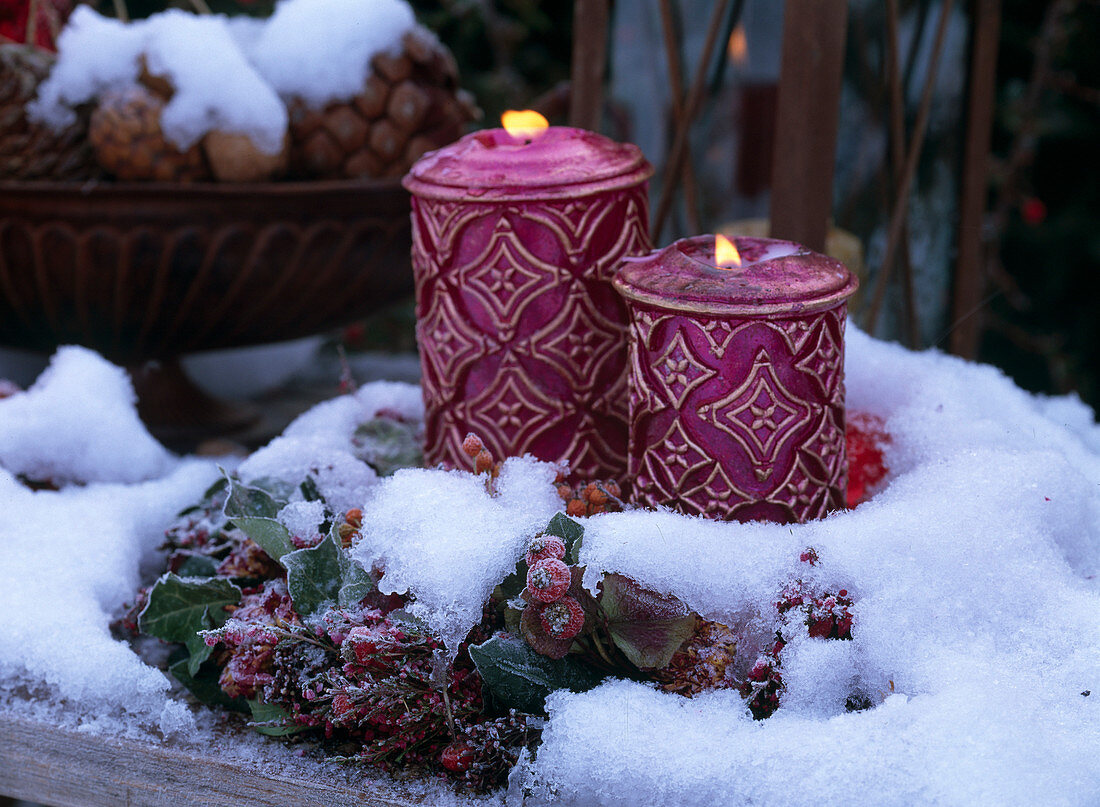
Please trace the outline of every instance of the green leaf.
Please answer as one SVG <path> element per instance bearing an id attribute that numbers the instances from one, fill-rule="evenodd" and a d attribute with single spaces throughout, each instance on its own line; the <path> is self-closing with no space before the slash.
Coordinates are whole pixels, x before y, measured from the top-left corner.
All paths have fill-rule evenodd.
<path id="1" fill-rule="evenodd" d="M 219 563 L 212 558 L 206 555 L 191 555 L 185 559 L 176 572 L 181 577 L 211 577 L 215 576 Z"/>
<path id="2" fill-rule="evenodd" d="M 518 596 L 526 587 L 526 577 L 528 572 L 528 568 L 525 560 L 521 559 L 516 565 L 515 570 L 506 577 L 494 590 L 494 596 L 499 600 L 506 602 Z"/>
<path id="3" fill-rule="evenodd" d="M 252 713 L 253 722 L 249 725 L 257 732 L 268 736 L 286 736 L 303 731 L 308 727 L 286 722 L 290 715 L 284 708 L 278 705 L 265 703 L 259 700 L 249 700 L 248 705 Z"/>
<path id="4" fill-rule="evenodd" d="M 211 655 L 214 648 L 206 644 L 205 638 L 198 633 L 196 633 L 185 641 L 185 645 L 189 653 L 188 664 L 188 673 L 193 676 L 197 674 L 201 666 Z M 201 620 L 208 625 L 201 630 L 205 630 L 215 627 L 207 606 Z"/>
<path id="5" fill-rule="evenodd" d="M 380 417 L 368 421 L 360 425 L 355 432 L 355 438 L 359 446 L 356 452 L 358 458 L 370 465 L 381 476 L 387 476 L 402 468 L 423 466 L 423 455 L 421 446 L 414 427 L 391 418 Z"/>
<path id="6" fill-rule="evenodd" d="M 562 539 L 566 547 L 565 562 L 570 565 L 576 565 L 579 561 L 579 552 L 582 542 L 584 527 L 564 514 L 559 512 L 553 516 L 545 529 L 544 534 L 558 537 Z"/>
<path id="7" fill-rule="evenodd" d="M 273 497 L 262 489 L 246 485 L 229 477 L 230 493 L 224 506 L 224 515 L 263 549 L 272 559 L 279 560 L 284 555 L 294 550 L 289 531 L 275 518 L 281 507 Z"/>
<path id="8" fill-rule="evenodd" d="M 305 500 L 310 501 L 324 501 L 316 482 L 311 476 L 307 476 L 298 486 Z"/>
<path id="9" fill-rule="evenodd" d="M 641 669 L 658 669 L 667 666 L 672 657 L 693 632 L 696 617 L 679 598 L 668 595 L 662 595 L 642 587 L 630 578 L 616 574 L 608 574 L 603 578 L 600 605 L 608 621 L 608 630 L 615 644 L 635 666 Z"/>
<path id="10" fill-rule="evenodd" d="M 346 553 L 341 553 L 341 557 L 346 565 L 342 572 L 340 589 L 338 593 L 337 602 L 340 607 L 350 607 L 356 605 L 364 598 L 376 590 L 376 584 L 367 571 L 353 561 L 346 557 Z"/>
<path id="11" fill-rule="evenodd" d="M 330 535 L 313 547 L 293 551 L 283 555 L 280 561 L 287 570 L 287 584 L 289 593 L 295 609 L 301 617 L 315 613 L 323 603 L 338 601 L 343 579 L 341 564 L 341 550 Z"/>
<path id="12" fill-rule="evenodd" d="M 479 645 L 470 646 L 469 652 L 485 684 L 503 707 L 530 713 L 545 713 L 545 698 L 552 692 L 559 689 L 568 689 L 575 692 L 582 692 L 597 686 L 603 679 L 603 674 L 572 656 L 555 660 L 540 655 L 521 640 L 495 637 Z"/>
<path id="13" fill-rule="evenodd" d="M 171 661 L 168 669 L 170 674 L 194 695 L 201 702 L 213 707 L 222 707 L 238 711 L 247 711 L 247 705 L 243 698 L 229 698 L 219 686 L 220 669 L 212 662 L 204 663 L 194 675 L 189 668 L 189 658 L 183 655 L 187 652 L 181 649 L 179 658 Z"/>
<path id="14" fill-rule="evenodd" d="M 203 580 L 192 578 L 185 579 L 173 574 L 166 574 L 157 581 L 149 593 L 148 601 L 139 615 L 139 628 L 145 633 L 168 641 L 186 643 L 194 639 L 198 631 L 218 627 L 224 623 L 228 617 L 223 606 L 238 604 L 242 593 L 239 588 L 226 579 L 218 578 Z"/>

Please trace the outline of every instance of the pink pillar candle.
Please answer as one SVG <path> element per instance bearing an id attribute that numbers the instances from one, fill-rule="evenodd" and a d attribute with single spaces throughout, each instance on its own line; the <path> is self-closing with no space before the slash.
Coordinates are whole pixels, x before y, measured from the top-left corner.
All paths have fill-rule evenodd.
<path id="1" fill-rule="evenodd" d="M 546 461 L 569 461 L 574 479 L 623 478 L 626 468 L 627 424 L 627 311 L 609 282 L 620 259 L 649 250 L 646 181 L 653 171 L 635 146 L 616 143 L 594 132 L 553 126 L 537 135 L 517 138 L 501 129 L 479 131 L 420 159 L 403 182 L 412 195 L 413 262 L 417 300 L 417 331 L 426 414 L 426 462 L 470 466 L 460 447 L 467 432 L 477 433 L 497 459 L 529 453 Z"/>
<path id="2" fill-rule="evenodd" d="M 846 300 L 857 288 L 857 279 L 839 262 L 790 242 L 756 238 L 734 239 L 743 264 L 729 269 L 716 264 L 714 235 L 684 239 L 642 258 L 625 261 L 614 283 L 631 308 L 629 473 L 635 502 L 648 506 L 670 506 L 683 512 L 722 519 L 803 522 L 843 507 L 847 475 L 843 367 Z"/>

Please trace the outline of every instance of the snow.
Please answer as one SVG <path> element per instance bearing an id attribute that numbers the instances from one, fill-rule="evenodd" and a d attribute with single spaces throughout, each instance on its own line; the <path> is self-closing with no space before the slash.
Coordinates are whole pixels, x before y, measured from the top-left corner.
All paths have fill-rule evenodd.
<path id="1" fill-rule="evenodd" d="M 125 373 L 84 348 L 62 347 L 33 388 L 0 401 L 0 613 L 0 693 L 18 687 L 49 688 L 51 697 L 71 704 L 90 717 L 123 713 L 149 722 L 165 734 L 188 729 L 192 723 L 185 705 L 168 698 L 169 680 L 111 637 L 108 625 L 142 583 L 142 566 L 159 561 L 153 553 L 175 513 L 198 497 L 218 474 L 212 462 L 176 459 L 150 437 L 136 416 L 133 392 Z M 71 484 L 58 491 L 33 492 L 14 478 L 16 473 Z"/>
<path id="2" fill-rule="evenodd" d="M 282 101 L 245 58 L 226 25 L 224 15 L 197 16 L 180 10 L 170 10 L 125 25 L 97 14 L 87 6 L 78 7 L 58 40 L 59 59 L 31 107 L 32 114 L 59 126 L 73 119 L 72 107 L 101 95 L 105 90 L 136 85 L 143 60 L 151 75 L 167 77 L 175 91 L 161 115 L 161 125 L 167 140 L 184 150 L 211 130 L 247 134 L 261 151 L 271 154 L 280 152 L 287 129 L 287 111 Z"/>
<path id="3" fill-rule="evenodd" d="M 883 343 L 848 329 L 848 407 L 881 415 L 892 438 L 886 460 L 893 473 L 885 489 L 861 507 L 807 525 L 721 524 L 665 512 L 607 514 L 588 518 L 581 553 L 592 585 L 602 570 L 627 574 L 742 632 L 748 662 L 774 625 L 776 597 L 796 575 L 828 589 L 846 588 L 854 599 L 852 641 L 824 640 L 795 633 L 781 654 L 785 689 L 779 710 L 766 721 L 753 721 L 736 691 L 709 692 L 690 700 L 630 681 L 610 681 L 587 693 L 554 693 L 543 745 L 513 778 L 512 803 L 570 805 L 668 804 L 691 805 L 1082 805 L 1100 804 L 1100 470 L 1100 433 L 1090 409 L 1073 397 L 1049 398 L 1024 393 L 993 368 Z M 106 624 L 156 564 L 152 551 L 175 510 L 195 499 L 218 472 L 211 464 L 158 452 L 144 455 L 124 378 L 85 350 L 58 354 L 48 374 L 27 392 L 0 403 L 0 576 L 0 695 L 20 688 L 64 700 L 70 713 L 97 731 L 119 710 L 163 732 L 188 730 L 188 712 L 168 694 L 163 676 L 110 637 Z M 415 593 L 415 609 L 452 647 L 480 613 L 482 597 L 511 570 L 526 541 L 557 509 L 550 466 L 526 458 L 507 461 L 491 497 L 482 478 L 451 470 L 405 470 L 383 480 L 363 477 L 340 483 L 355 427 L 382 407 L 421 416 L 416 387 L 374 384 L 313 409 L 240 467 L 250 478 L 332 468 L 329 484 L 364 511 L 364 535 L 353 551 L 362 565 L 384 564 L 387 589 Z M 34 493 L 14 480 L 14 462 L 88 483 Z M 58 431 L 94 446 L 82 461 L 49 433 L 54 422 Z M 316 514 L 301 502 L 283 512 L 283 520 L 306 529 Z M 844 703 L 855 694 L 868 700 L 870 709 L 848 713 Z M 798 560 L 808 545 L 820 556 L 814 568 Z"/>
<path id="4" fill-rule="evenodd" d="M 47 368 L 27 391 L 0 401 L 0 467 L 37 481 L 134 483 L 164 475 L 175 461 L 171 454 L 151 437 L 136 414 L 134 390 L 126 373 L 85 348 L 70 346 L 58 350 Z"/>
<path id="5" fill-rule="evenodd" d="M 269 83 L 284 97 L 300 97 L 312 106 L 322 106 L 330 101 L 350 98 L 360 92 L 371 71 L 370 60 L 380 52 L 400 52 L 400 39 L 416 24 L 413 12 L 405 0 L 372 0 L 369 4 L 359 0 L 282 0 L 259 35 L 245 34 L 251 41 L 246 47 L 249 57 Z"/>
<path id="6" fill-rule="evenodd" d="M 405 0 L 281 0 L 269 19 L 192 14 L 175 8 L 127 24 L 100 15 L 84 4 L 76 8 L 58 39 L 59 60 L 28 108 L 32 116 L 60 128 L 75 120 L 74 107 L 102 96 L 105 91 L 136 86 L 144 63 L 151 75 L 167 77 L 175 91 L 161 115 L 161 125 L 167 140 L 184 150 L 211 131 L 246 134 L 263 153 L 276 154 L 283 148 L 288 126 L 287 100 L 298 97 L 313 105 L 349 99 L 362 90 L 375 54 L 400 51 L 401 37 L 415 25 L 414 14 Z"/>
<path id="7" fill-rule="evenodd" d="M 365 569 L 377 565 L 386 570 L 380 586 L 383 593 L 412 593 L 416 599 L 406 610 L 425 621 L 442 639 L 452 659 L 469 630 L 480 621 L 483 605 L 497 584 L 514 571 L 517 559 L 523 555 L 527 542 L 544 528 L 561 504 L 553 485 L 556 471 L 551 465 L 526 458 L 510 458 L 502 464 L 495 497 L 487 493 L 483 477 L 460 471 L 402 469 L 376 487 L 363 506 L 362 537 L 351 554 Z"/>

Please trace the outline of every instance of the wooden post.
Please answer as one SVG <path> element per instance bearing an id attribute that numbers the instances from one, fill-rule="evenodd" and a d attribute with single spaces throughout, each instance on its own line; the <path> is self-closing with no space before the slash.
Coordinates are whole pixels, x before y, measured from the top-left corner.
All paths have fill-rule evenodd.
<path id="1" fill-rule="evenodd" d="M 603 86 L 607 53 L 609 6 L 608 0 L 574 0 L 573 45 L 571 75 L 570 125 L 581 128 L 596 131 L 600 128 L 603 99 Z"/>
<path id="2" fill-rule="evenodd" d="M 986 214 L 989 174 L 989 154 L 992 126 L 1001 6 L 1000 0 L 975 0 L 967 126 L 960 205 L 958 252 L 953 289 L 952 324 L 949 346 L 951 353 L 971 359 L 977 356 L 982 328 L 981 307 L 985 292 L 985 247 L 983 235 L 983 220 Z"/>
<path id="3" fill-rule="evenodd" d="M 832 207 L 833 179 L 848 4 L 846 0 L 786 0 L 781 68 L 777 105 L 775 146 L 772 171 L 771 236 L 798 242 L 818 251 L 823 250 Z"/>

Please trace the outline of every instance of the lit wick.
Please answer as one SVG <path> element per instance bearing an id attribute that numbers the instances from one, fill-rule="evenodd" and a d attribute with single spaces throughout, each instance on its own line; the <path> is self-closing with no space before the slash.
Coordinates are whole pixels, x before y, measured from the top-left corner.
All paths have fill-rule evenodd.
<path id="1" fill-rule="evenodd" d="M 509 135 L 517 139 L 523 139 L 525 144 L 529 144 L 549 127 L 547 119 L 539 113 L 533 110 L 507 110 L 502 115 L 502 126 Z"/>
<path id="2" fill-rule="evenodd" d="M 741 267 L 742 261 L 739 253 L 735 245 L 725 236 L 719 234 L 715 236 L 715 256 L 714 261 L 717 267 L 724 269 L 736 269 Z"/>

